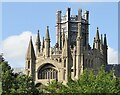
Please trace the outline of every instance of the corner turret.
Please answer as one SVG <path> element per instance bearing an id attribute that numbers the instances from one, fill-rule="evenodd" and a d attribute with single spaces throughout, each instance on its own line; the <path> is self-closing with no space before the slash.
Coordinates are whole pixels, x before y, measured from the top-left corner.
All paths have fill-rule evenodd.
<path id="1" fill-rule="evenodd" d="M 26 59 L 28 60 L 32 59 L 36 59 L 34 49 L 32 41 L 32 37 L 31 35 L 30 40 L 27 52 Z"/>
<path id="2" fill-rule="evenodd" d="M 62 48 L 61 39 L 61 13 L 62 13 L 59 9 L 56 14 L 56 20 L 57 24 L 56 22 L 57 35 L 56 37 L 57 41 L 58 47 L 60 50 Z"/>
<path id="3" fill-rule="evenodd" d="M 33 80 L 35 80 L 35 72 L 34 74 L 35 70 L 35 66 L 36 58 L 33 45 L 32 41 L 32 37 L 31 35 L 30 40 L 27 52 L 26 59 L 26 73 L 27 75 L 32 77 Z"/>
<path id="4" fill-rule="evenodd" d="M 82 62 L 83 58 L 83 40 L 82 33 L 81 28 L 82 30 L 81 25 L 81 23 L 78 23 L 78 32 L 76 46 L 76 79 L 78 79 L 81 74 L 82 71 L 81 64 L 83 64 L 83 60 Z"/>

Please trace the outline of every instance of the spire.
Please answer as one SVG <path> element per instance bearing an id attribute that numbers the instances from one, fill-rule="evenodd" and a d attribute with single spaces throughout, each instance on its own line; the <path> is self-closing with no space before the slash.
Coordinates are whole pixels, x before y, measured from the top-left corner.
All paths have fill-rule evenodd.
<path id="1" fill-rule="evenodd" d="M 104 34 L 104 45 L 107 46 L 107 43 L 106 34 Z"/>
<path id="2" fill-rule="evenodd" d="M 35 59 L 36 58 L 35 55 L 34 49 L 32 41 L 32 37 L 31 35 L 30 40 L 27 52 L 26 59 Z"/>
<path id="3" fill-rule="evenodd" d="M 100 50 L 103 55 L 103 38 L 101 33 L 101 35 L 100 46 Z"/>
<path id="4" fill-rule="evenodd" d="M 44 48 L 45 47 L 44 42 L 44 38 L 43 36 L 42 47 L 42 52 Z"/>
<path id="5" fill-rule="evenodd" d="M 46 34 L 45 43 L 45 58 L 50 57 L 50 40 L 49 31 L 49 27 L 47 26 Z"/>
<path id="6" fill-rule="evenodd" d="M 107 48 L 108 50 L 107 41 L 106 34 L 104 34 L 104 46 L 103 44 L 104 49 L 103 50 L 104 54 L 105 66 L 107 63 Z"/>
<path id="7" fill-rule="evenodd" d="M 41 45 L 39 33 L 39 29 L 38 31 L 36 41 L 36 51 L 39 51 L 40 53 L 40 47 Z"/>
<path id="8" fill-rule="evenodd" d="M 94 44 L 95 42 L 95 36 L 94 38 Z"/>
<path id="9" fill-rule="evenodd" d="M 100 50 L 100 41 L 99 34 L 99 30 L 97 26 L 97 30 L 96 35 L 94 48 Z"/>
<path id="10" fill-rule="evenodd" d="M 96 40 L 99 40 L 99 30 L 97 26 L 96 38 Z"/>
<path id="11" fill-rule="evenodd" d="M 103 38 L 101 33 L 101 43 L 103 46 Z"/>
<path id="12" fill-rule="evenodd" d="M 44 38 L 50 40 L 49 31 L 49 26 L 47 26 L 46 33 L 46 38 Z"/>
<path id="13" fill-rule="evenodd" d="M 93 50 L 95 47 L 95 36 L 94 38 L 93 45 Z"/>

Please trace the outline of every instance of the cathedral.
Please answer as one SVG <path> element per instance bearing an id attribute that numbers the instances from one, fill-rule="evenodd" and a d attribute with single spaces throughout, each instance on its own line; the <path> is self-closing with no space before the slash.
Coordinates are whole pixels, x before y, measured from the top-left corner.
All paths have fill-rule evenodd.
<path id="1" fill-rule="evenodd" d="M 40 41 L 39 29 L 36 38 L 36 42 L 35 47 L 36 51 L 35 52 L 34 47 L 32 41 L 32 37 L 30 37 L 30 40 L 26 56 L 26 63 L 25 70 L 27 75 L 31 76 L 35 83 L 46 84 L 54 80 L 61 82 L 63 82 L 63 85 L 67 83 L 69 78 L 74 79 L 72 80 L 77 80 L 83 72 L 84 69 L 93 69 L 95 73 L 103 65 L 107 66 L 106 65 L 108 64 L 107 59 L 107 48 L 108 50 L 106 34 L 102 35 L 99 34 L 99 29 L 97 26 L 96 32 L 96 36 L 94 37 L 93 46 L 91 47 L 89 43 L 89 11 L 82 12 L 82 9 L 78 9 L 78 14 L 76 15 L 71 15 L 71 9 L 67 7 L 66 11 L 66 15 L 62 15 L 62 11 L 58 10 L 56 13 L 56 43 L 54 47 L 51 47 L 50 43 L 51 41 L 50 37 L 49 26 L 46 27 L 46 34 L 42 41 Z"/>

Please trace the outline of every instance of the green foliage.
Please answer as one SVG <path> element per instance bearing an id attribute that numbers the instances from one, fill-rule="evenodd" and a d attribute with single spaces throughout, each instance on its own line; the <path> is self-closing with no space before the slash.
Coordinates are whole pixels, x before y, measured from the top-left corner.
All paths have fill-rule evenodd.
<path id="1" fill-rule="evenodd" d="M 78 80 L 74 81 L 72 80 L 68 82 L 66 86 L 63 86 L 63 84 L 58 82 L 55 82 L 55 81 L 51 83 L 46 87 L 46 91 L 50 92 L 51 93 L 71 93 L 76 94 L 74 93 L 89 94 L 97 93 L 99 94 L 103 93 L 110 94 L 119 94 L 120 92 L 120 78 L 117 78 L 113 77 L 113 71 L 112 71 L 109 73 L 105 72 L 104 68 L 102 66 L 97 74 L 94 74 L 96 73 L 92 70 L 84 70 L 84 72 L 80 77 Z"/>
<path id="2" fill-rule="evenodd" d="M 13 81 L 14 79 L 12 71 L 13 73 L 13 71 L 10 66 L 9 66 L 7 62 L 1 62 L 0 65 L 2 68 L 2 73 L 1 71 L 2 77 L 2 92 L 3 90 L 2 94 L 5 95 L 9 95 L 10 90 L 12 87 Z"/>
<path id="3" fill-rule="evenodd" d="M 11 92 L 12 95 L 16 93 L 16 95 L 38 95 L 38 91 L 35 87 L 34 83 L 31 78 L 25 75 L 18 75 L 15 82 L 13 86 L 13 88 Z"/>
<path id="4" fill-rule="evenodd" d="M 53 93 L 51 94 L 58 93 L 64 93 L 64 91 L 66 88 L 63 84 L 62 86 L 62 82 L 52 81 L 52 82 L 48 84 L 49 85 L 44 87 L 44 92 L 49 93 Z"/>
<path id="5" fill-rule="evenodd" d="M 53 81 L 48 84 L 48 86 L 42 85 L 36 86 L 35 88 L 35 85 L 31 77 L 25 76 L 27 75 L 14 74 L 13 71 L 7 62 L 2 62 L 1 61 L 0 66 L 2 66 L 2 73 L 1 71 L 2 77 L 2 95 L 39 95 L 43 93 L 51 93 L 51 95 L 56 95 L 56 93 L 61 93 L 65 95 L 71 94 L 75 95 L 79 93 L 82 94 L 91 94 L 95 93 L 102 94 L 100 93 L 113 94 L 119 94 L 120 92 L 120 79 L 118 76 L 117 78 L 113 76 L 114 71 L 112 71 L 109 73 L 105 72 L 104 67 L 101 67 L 99 71 L 100 72 L 95 73 L 94 70 L 84 70 L 83 74 L 82 74 L 78 80 L 74 80 L 70 79 L 69 80 L 67 84 L 68 85 L 63 85 L 62 82 Z"/>
<path id="6" fill-rule="evenodd" d="M 2 95 L 39 95 L 39 91 L 37 90 L 31 77 L 25 76 L 27 75 L 14 74 L 13 71 L 7 62 L 1 62 L 0 64 L 2 67 Z"/>

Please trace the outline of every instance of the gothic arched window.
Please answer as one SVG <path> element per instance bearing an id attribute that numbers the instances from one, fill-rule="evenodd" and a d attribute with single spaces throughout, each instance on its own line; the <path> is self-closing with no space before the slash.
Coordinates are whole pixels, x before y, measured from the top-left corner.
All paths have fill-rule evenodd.
<path id="1" fill-rule="evenodd" d="M 58 72 L 55 67 L 54 65 L 48 63 L 46 64 L 40 68 L 40 70 L 38 72 L 38 79 L 56 79 L 57 81 L 58 77 Z"/>

